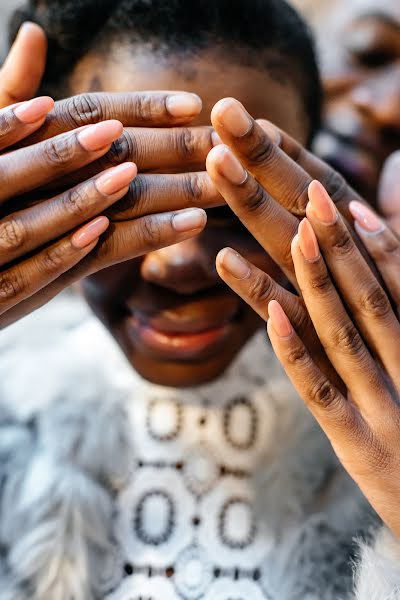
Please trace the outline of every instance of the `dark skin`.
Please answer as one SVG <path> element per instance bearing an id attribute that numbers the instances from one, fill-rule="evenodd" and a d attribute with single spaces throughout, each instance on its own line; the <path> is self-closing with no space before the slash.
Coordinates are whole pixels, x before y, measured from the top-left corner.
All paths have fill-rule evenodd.
<path id="1" fill-rule="evenodd" d="M 326 95 L 323 131 L 316 141 L 315 150 L 320 156 L 338 169 L 372 205 L 376 203 L 379 178 L 384 162 L 391 153 L 400 148 L 400 6 L 397 0 L 340 0 L 316 5 L 316 31 L 320 49 L 322 73 Z"/>
<path id="2" fill-rule="evenodd" d="M 164 385 L 184 387 L 204 383 L 220 375 L 260 325 L 260 321 L 253 311 L 222 283 L 215 269 L 215 258 L 219 250 L 227 245 L 234 245 L 253 262 L 283 283 L 284 278 L 260 246 L 226 207 L 210 210 L 207 226 L 202 234 L 175 245 L 146 254 L 143 259 L 126 262 L 93 275 L 83 283 L 84 293 L 92 308 L 117 339 L 134 368 L 147 379 Z M 176 89 L 193 91 L 202 97 L 205 108 L 195 124 L 208 124 L 211 107 L 227 91 L 246 101 L 256 115 L 270 117 L 274 122 L 290 131 L 303 145 L 306 141 L 309 131 L 299 95 L 264 73 L 239 64 L 217 49 L 186 63 L 184 69 L 177 69 L 178 56 L 160 64 L 157 56 L 141 54 L 137 61 L 128 46 L 108 57 L 89 55 L 78 65 L 70 80 L 71 93 L 77 93 L 91 86 L 112 91 L 151 89 Z M 223 79 L 213 76 L 216 68 L 225 74 Z M 268 94 L 259 94 L 260 88 L 268 89 Z"/>

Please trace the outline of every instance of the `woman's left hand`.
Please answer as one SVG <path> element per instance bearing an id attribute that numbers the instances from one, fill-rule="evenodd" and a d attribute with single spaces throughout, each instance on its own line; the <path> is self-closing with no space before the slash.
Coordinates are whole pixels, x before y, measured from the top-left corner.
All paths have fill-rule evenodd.
<path id="1" fill-rule="evenodd" d="M 342 390 L 317 366 L 318 358 L 314 348 L 308 347 L 303 335 L 298 334 L 280 304 L 275 300 L 263 303 L 255 302 L 252 291 L 260 285 L 260 271 L 231 250 L 225 249 L 218 255 L 217 268 L 222 278 L 268 322 L 268 331 L 274 350 L 299 393 L 328 436 L 340 460 L 377 512 L 395 535 L 400 536 L 400 324 L 397 312 L 400 306 L 400 242 L 394 233 L 368 208 L 356 202 L 349 205 L 360 236 L 385 281 L 389 293 L 396 306 L 394 310 L 388 296 L 381 286 L 354 242 L 344 221 L 322 185 L 315 181 L 309 187 L 309 202 L 306 209 L 307 217 L 301 223 L 291 245 L 291 253 L 296 277 L 304 303 L 327 358 L 345 386 Z"/>

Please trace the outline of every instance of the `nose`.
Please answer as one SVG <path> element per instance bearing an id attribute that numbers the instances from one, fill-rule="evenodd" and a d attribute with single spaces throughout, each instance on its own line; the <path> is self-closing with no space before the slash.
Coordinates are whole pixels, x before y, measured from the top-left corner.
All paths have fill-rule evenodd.
<path id="1" fill-rule="evenodd" d="M 375 78 L 371 78 L 361 84 L 352 90 L 352 100 L 356 108 L 371 120 L 373 120 L 375 125 L 383 129 L 396 131 L 400 138 L 400 65 L 395 68 L 386 70 L 385 72 Z"/>
<path id="2" fill-rule="evenodd" d="M 218 251 L 200 242 L 200 238 L 193 238 L 172 246 L 149 253 L 144 259 L 141 266 L 141 275 L 146 281 L 161 286 L 179 294 L 191 295 L 214 286 L 220 282 L 215 266 L 215 257 Z"/>

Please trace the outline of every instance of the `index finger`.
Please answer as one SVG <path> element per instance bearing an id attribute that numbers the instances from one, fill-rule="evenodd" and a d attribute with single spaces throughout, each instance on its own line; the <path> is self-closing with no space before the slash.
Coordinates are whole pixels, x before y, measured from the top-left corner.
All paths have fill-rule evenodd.
<path id="1" fill-rule="evenodd" d="M 22 144 L 27 145 L 38 142 L 79 127 L 111 119 L 119 120 L 126 127 L 158 127 L 175 126 L 189 123 L 202 111 L 202 102 L 198 95 L 184 92 L 144 91 L 133 93 L 111 93 L 101 92 L 81 94 L 56 102 L 54 109 L 48 117 L 40 130 L 25 140 Z"/>

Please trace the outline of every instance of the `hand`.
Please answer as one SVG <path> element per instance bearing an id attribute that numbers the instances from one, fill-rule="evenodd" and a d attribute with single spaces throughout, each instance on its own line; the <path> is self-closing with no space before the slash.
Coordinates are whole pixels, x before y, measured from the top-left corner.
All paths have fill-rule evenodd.
<path id="1" fill-rule="evenodd" d="M 207 220 L 203 211 L 193 211 L 185 218 L 176 211 L 198 204 L 207 206 L 221 200 L 205 173 L 188 173 L 173 175 L 142 175 L 129 187 L 136 174 L 135 164 L 125 162 L 113 169 L 97 174 L 49 199 L 41 200 L 39 191 L 68 173 L 68 179 L 73 179 L 73 173 L 107 153 L 113 141 L 120 137 L 116 147 L 120 149 L 127 137 L 120 138 L 123 129 L 121 123 L 114 120 L 76 129 L 16 150 L 0 155 L 0 172 L 5 184 L 0 191 L 0 203 L 3 216 L 0 223 L 0 326 L 4 326 L 32 311 L 74 281 L 114 263 L 139 256 L 157 248 L 176 243 L 200 232 Z M 41 126 L 53 104 L 50 98 L 39 98 L 0 112 L 0 149 L 6 148 Z M 158 164 L 162 168 L 174 161 L 179 164 L 187 151 L 187 161 L 197 159 L 191 147 L 175 145 L 175 153 L 168 152 L 168 145 L 183 136 L 180 129 L 164 129 L 159 141 Z M 102 212 L 124 196 L 122 204 L 108 214 L 115 222 L 102 239 L 95 254 L 88 256 L 109 224 L 104 216 L 89 223 L 83 231 L 72 233 L 73 229 Z M 156 143 L 148 129 L 134 131 L 136 141 L 144 151 L 143 162 L 151 161 Z M 168 119 L 165 109 L 168 94 L 146 95 L 147 111 L 152 107 L 156 119 Z M 210 128 L 204 128 L 198 137 L 203 139 L 202 160 L 211 147 Z M 136 95 L 137 105 L 144 109 L 146 98 Z M 23 201 L 14 199 L 24 193 Z M 35 191 L 33 201 L 28 195 Z M 106 94 L 100 100 L 106 101 Z M 56 243 L 50 243 L 61 236 Z"/>
<path id="2" fill-rule="evenodd" d="M 276 301 L 266 302 L 259 312 L 268 322 L 268 331 L 274 350 L 299 393 L 329 438 L 339 458 L 379 515 L 396 536 L 400 536 L 399 502 L 400 498 L 400 323 L 387 295 L 376 279 L 350 236 L 346 225 L 322 186 L 316 182 L 310 186 L 307 218 L 302 221 L 291 247 L 295 273 L 306 307 L 326 355 L 346 387 L 347 393 L 343 393 L 317 366 L 315 351 L 307 346 L 305 336 L 296 331 L 280 304 Z M 398 310 L 400 306 L 400 242 L 383 221 L 362 204 L 354 203 L 349 207 L 356 219 L 356 226 L 368 250 L 378 266 Z M 257 285 L 257 272 L 250 264 L 242 263 L 242 278 L 235 287 L 242 297 L 252 303 L 251 288 Z M 227 251 L 223 251 L 217 260 L 223 277 L 229 262 Z"/>
<path id="3" fill-rule="evenodd" d="M 396 233 L 400 236 L 400 151 L 397 151 L 388 158 L 383 168 L 378 193 L 378 206 L 381 213 L 387 220 L 389 224 Z"/>

